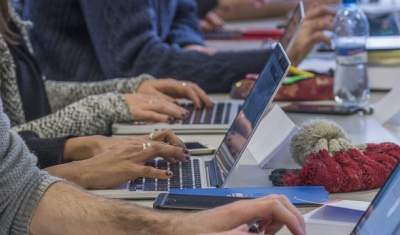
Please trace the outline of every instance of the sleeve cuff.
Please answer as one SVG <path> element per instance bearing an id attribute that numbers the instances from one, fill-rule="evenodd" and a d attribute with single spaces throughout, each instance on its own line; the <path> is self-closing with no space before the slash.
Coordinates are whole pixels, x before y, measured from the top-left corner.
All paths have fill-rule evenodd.
<path id="1" fill-rule="evenodd" d="M 15 234 L 29 234 L 29 226 L 34 213 L 39 202 L 41 198 L 47 189 L 54 183 L 61 180 L 61 179 L 51 176 L 45 172 L 39 171 L 37 178 L 31 185 L 26 186 L 26 190 L 32 191 L 27 197 L 23 199 L 23 202 L 21 206 L 18 210 L 12 225 L 11 232 Z"/>
<path id="2" fill-rule="evenodd" d="M 66 140 L 75 136 L 66 136 L 55 138 L 40 138 L 35 132 L 29 131 L 18 132 L 23 139 L 28 147 L 30 151 L 36 155 L 38 159 L 38 164 L 37 162 L 38 167 L 42 169 L 56 165 L 62 164 L 67 162 L 64 159 L 64 149 Z"/>

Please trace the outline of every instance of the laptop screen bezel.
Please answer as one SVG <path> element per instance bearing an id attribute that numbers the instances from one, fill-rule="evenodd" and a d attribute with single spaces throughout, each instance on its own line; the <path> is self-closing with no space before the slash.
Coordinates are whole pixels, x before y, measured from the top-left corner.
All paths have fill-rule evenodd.
<path id="1" fill-rule="evenodd" d="M 214 165 L 215 171 L 214 173 L 217 177 L 216 178 L 217 185 L 212 185 L 210 186 L 222 187 L 226 184 L 234 169 L 235 169 L 245 150 L 254 133 L 266 112 L 272 101 L 276 95 L 283 81 L 289 70 L 291 64 L 289 59 L 285 51 L 279 42 L 278 44 L 277 42 L 276 47 L 265 64 L 265 65 L 261 72 L 265 70 L 267 66 L 270 62 L 271 56 L 277 52 L 275 50 L 280 50 L 280 52 L 285 58 L 288 63 L 286 70 L 283 74 L 274 91 L 270 99 L 264 109 L 257 122 L 243 146 L 240 152 L 234 162 L 225 179 L 220 178 L 220 171 L 223 170 L 218 167 L 217 160 L 217 155 L 219 151 L 221 151 L 223 145 L 233 125 L 233 123 L 229 129 L 226 133 L 217 150 L 215 153 L 210 163 Z M 258 81 L 257 79 L 251 90 L 249 94 L 253 91 L 254 87 L 256 87 Z M 248 101 L 247 97 L 242 106 Z M 236 116 L 234 120 L 236 120 Z"/>
<path id="2" fill-rule="evenodd" d="M 376 195 L 367 209 L 361 217 L 354 228 L 350 235 L 356 235 L 358 227 L 363 225 L 362 222 L 362 221 L 366 215 L 368 215 L 370 208 L 375 206 L 376 201 L 381 195 L 388 186 L 387 187 L 387 183 L 395 173 L 396 171 L 400 171 L 400 161 L 398 161 L 395 167 L 392 171 L 389 176 L 385 182 L 385 184 L 381 187 Z"/>

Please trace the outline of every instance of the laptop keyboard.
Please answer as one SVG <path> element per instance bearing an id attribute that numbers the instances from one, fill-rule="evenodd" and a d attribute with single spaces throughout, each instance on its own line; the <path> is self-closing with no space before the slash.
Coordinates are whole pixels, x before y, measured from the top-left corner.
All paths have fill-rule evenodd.
<path id="1" fill-rule="evenodd" d="M 198 159 L 192 159 L 187 163 L 183 163 L 179 162 L 175 164 L 171 164 L 161 159 L 156 159 L 147 163 L 146 162 L 146 166 L 151 166 L 160 169 L 165 169 L 169 170 L 173 172 L 172 178 L 165 180 L 161 180 L 149 178 L 139 178 L 129 183 L 129 190 L 132 191 L 140 190 L 149 191 L 167 191 L 172 188 L 175 189 L 180 189 L 201 188 L 200 163 Z"/>
<path id="2" fill-rule="evenodd" d="M 195 109 L 193 103 L 187 103 L 180 105 L 191 113 L 190 117 L 183 120 L 177 120 L 176 123 L 183 124 L 229 124 L 229 120 L 232 104 L 228 102 L 216 102 L 212 108 Z"/>

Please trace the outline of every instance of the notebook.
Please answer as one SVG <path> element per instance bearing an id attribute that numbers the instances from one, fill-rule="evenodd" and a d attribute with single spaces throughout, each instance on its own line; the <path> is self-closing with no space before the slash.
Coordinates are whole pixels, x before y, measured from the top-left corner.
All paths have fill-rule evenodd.
<path id="1" fill-rule="evenodd" d="M 173 178 L 166 180 L 162 180 L 142 178 L 129 182 L 114 189 L 102 190 L 92 190 L 94 193 L 114 198 L 154 198 L 161 192 L 165 192 L 172 188 L 196 188 L 223 187 L 227 181 L 247 146 L 254 131 L 262 118 L 267 112 L 268 107 L 279 88 L 290 67 L 290 62 L 284 50 L 280 44 L 277 44 L 253 88 L 244 102 L 241 109 L 236 116 L 217 151 L 214 156 L 196 158 L 192 157 L 189 163 L 183 163 L 171 164 L 161 159 L 156 159 L 146 164 L 152 166 L 162 169 L 167 169 L 173 172 Z"/>
<path id="2" fill-rule="evenodd" d="M 181 106 L 182 106 L 191 112 L 191 116 L 184 120 L 177 120 L 174 124 L 166 123 L 140 123 L 135 124 L 129 123 L 125 124 L 119 123 L 114 123 L 112 126 L 112 131 L 114 135 L 146 134 L 156 131 L 167 129 L 173 130 L 172 131 L 177 134 L 200 134 L 204 133 L 208 134 L 217 133 L 225 134 L 228 129 L 234 120 L 241 108 L 243 101 L 241 100 L 228 100 L 224 101 L 214 102 L 213 108 L 195 109 L 191 102 L 181 102 Z M 294 11 L 288 23 L 284 33 L 281 37 L 279 41 L 286 53 L 291 49 L 304 19 L 304 7 L 302 1 L 300 1 Z"/>

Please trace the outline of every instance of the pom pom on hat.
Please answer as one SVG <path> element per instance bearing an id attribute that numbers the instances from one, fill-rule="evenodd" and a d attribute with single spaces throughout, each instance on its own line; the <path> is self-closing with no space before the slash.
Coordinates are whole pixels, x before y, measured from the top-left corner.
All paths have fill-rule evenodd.
<path id="1" fill-rule="evenodd" d="M 306 186 L 319 185 L 325 186 L 326 190 L 332 193 L 347 192 L 377 188 L 382 186 L 391 172 L 395 167 L 400 156 L 400 147 L 393 143 L 388 143 L 357 145 L 352 145 L 345 132 L 334 122 L 323 120 L 316 120 L 305 124 L 292 138 L 290 146 L 292 157 L 303 168 L 294 170 L 282 169 L 276 169 L 270 174 L 270 179 L 275 186 L 297 186 L 304 185 Z"/>

